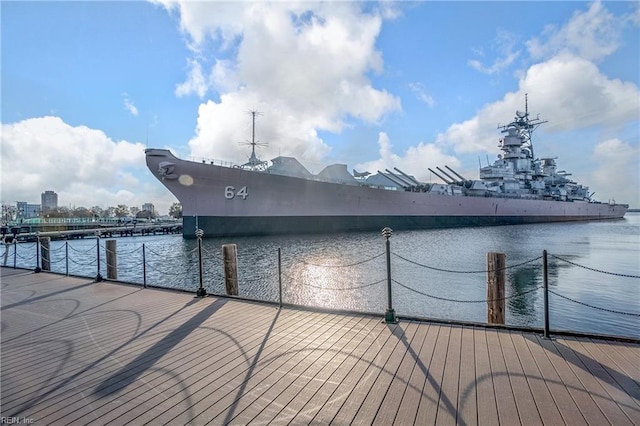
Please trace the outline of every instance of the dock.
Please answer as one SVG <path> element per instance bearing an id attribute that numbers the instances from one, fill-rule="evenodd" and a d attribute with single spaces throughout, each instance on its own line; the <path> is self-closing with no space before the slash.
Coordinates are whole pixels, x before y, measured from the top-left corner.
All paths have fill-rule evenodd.
<path id="1" fill-rule="evenodd" d="M 257 424 L 415 425 L 448 424 L 471 425 L 583 425 L 640 425 L 640 343 L 554 335 L 550 340 L 535 332 L 493 327 L 467 326 L 403 319 L 397 324 L 386 324 L 377 316 L 291 308 L 228 297 L 208 296 L 200 299 L 188 293 L 59 275 L 1 268 L 1 414 L 4 423 L 62 425 Z"/>

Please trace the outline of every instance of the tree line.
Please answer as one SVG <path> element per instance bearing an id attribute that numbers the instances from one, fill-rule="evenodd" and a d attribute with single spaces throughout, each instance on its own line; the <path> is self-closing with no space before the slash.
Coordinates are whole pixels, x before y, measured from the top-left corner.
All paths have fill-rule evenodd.
<path id="1" fill-rule="evenodd" d="M 154 212 L 146 210 L 142 210 L 138 207 L 120 204 L 120 205 L 103 208 L 99 206 L 94 206 L 90 208 L 82 207 L 69 208 L 64 206 L 45 210 L 42 213 L 43 216 L 53 218 L 66 218 L 70 217 L 85 218 L 97 218 L 118 217 L 116 218 L 131 217 L 153 219 L 159 216 L 158 212 Z M 181 204 L 176 202 L 171 205 L 167 214 L 175 219 L 182 218 L 182 208 Z"/>

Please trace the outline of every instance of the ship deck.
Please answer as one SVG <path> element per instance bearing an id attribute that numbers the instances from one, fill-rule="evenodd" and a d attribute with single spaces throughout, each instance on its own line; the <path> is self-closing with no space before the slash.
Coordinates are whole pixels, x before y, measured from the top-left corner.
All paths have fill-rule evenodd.
<path id="1" fill-rule="evenodd" d="M 138 287 L 117 283 L 2 268 L 1 404 L 3 416 L 37 424 L 329 424 L 528 424 L 640 424 L 640 344 L 561 336 L 548 339 L 531 332 L 403 320 L 397 325 L 384 324 L 379 317 L 300 310 L 221 297 L 194 298 L 193 294 Z"/>

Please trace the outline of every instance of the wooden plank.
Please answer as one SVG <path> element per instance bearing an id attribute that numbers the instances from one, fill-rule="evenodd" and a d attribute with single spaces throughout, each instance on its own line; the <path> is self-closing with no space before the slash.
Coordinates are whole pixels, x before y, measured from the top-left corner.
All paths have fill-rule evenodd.
<path id="1" fill-rule="evenodd" d="M 539 368 L 535 358 L 529 348 L 526 340 L 521 332 L 512 332 L 510 333 L 513 346 L 521 365 L 523 378 L 525 378 L 531 391 L 534 402 L 543 424 L 547 425 L 562 424 L 564 421 L 553 395 L 546 382 L 552 382 L 553 380 L 547 380 L 543 371 Z M 553 369 L 547 362 L 546 364 L 547 368 Z M 566 393 L 566 397 L 570 400 L 570 396 Z M 553 376 L 554 379 L 558 376 Z"/>
<path id="2" fill-rule="evenodd" d="M 242 424 L 247 424 L 256 418 L 267 408 L 272 411 L 264 416 L 271 417 L 283 408 L 274 404 L 274 400 L 303 372 L 318 360 L 319 356 L 334 346 L 351 328 L 360 319 L 355 317 L 348 317 L 336 324 L 336 327 L 327 330 L 318 335 L 317 339 L 300 349 L 286 362 L 267 378 L 269 386 L 252 392 L 251 398 L 245 398 L 234 406 L 234 417 L 230 416 L 225 417 L 225 423 L 231 422 Z"/>
<path id="3" fill-rule="evenodd" d="M 418 424 L 435 424 L 438 408 L 442 398 L 444 403 L 448 408 L 453 405 L 449 399 L 450 395 L 441 395 L 441 389 L 449 343 L 449 339 L 451 331 L 450 327 L 442 326 L 439 330 L 435 348 L 428 373 L 425 379 L 422 396 L 420 400 L 415 422 Z"/>
<path id="4" fill-rule="evenodd" d="M 589 424 L 607 424 L 607 420 L 598 406 L 591 397 L 573 370 L 560 353 L 553 340 L 549 340 L 537 336 L 533 336 L 543 349 L 558 375 L 560 381 L 566 388 L 571 396 L 584 420 Z M 562 413 L 565 420 L 568 416 L 563 412 L 568 408 L 559 404 Z"/>
<path id="5" fill-rule="evenodd" d="M 284 332 L 278 331 L 272 336 L 268 331 L 249 351 L 245 348 L 238 348 L 245 355 L 233 361 L 222 359 L 217 363 L 209 364 L 198 373 L 186 378 L 180 382 L 180 387 L 188 387 L 190 392 L 186 395 L 182 394 L 180 388 L 174 387 L 173 394 L 168 398 L 171 405 L 181 407 L 177 410 L 171 407 L 163 410 L 153 410 L 142 413 L 129 413 L 118 420 L 126 423 L 133 421 L 140 423 L 154 422 L 161 418 L 163 422 L 167 421 L 174 422 L 186 422 L 191 420 L 195 413 L 206 413 L 206 417 L 213 417 L 227 412 L 236 400 L 243 395 L 253 376 L 263 369 L 268 367 L 284 351 L 300 342 L 306 334 L 330 323 L 336 319 L 327 314 L 314 315 L 307 313 L 299 323 L 287 327 Z M 277 326 L 277 318 L 274 318 L 273 327 Z M 206 418 L 202 418 L 200 422 L 207 422 Z M 168 400 L 164 399 L 158 403 Z"/>
<path id="6" fill-rule="evenodd" d="M 97 380 L 93 380 L 87 383 L 87 388 L 91 389 L 91 395 L 106 404 L 110 404 L 114 401 L 119 399 L 120 395 L 128 392 L 141 383 L 145 386 L 147 392 L 137 399 L 133 399 L 134 404 L 124 404 L 123 412 L 127 407 L 135 406 L 135 410 L 139 411 L 144 408 L 151 409 L 156 405 L 152 402 L 147 403 L 147 399 L 151 401 L 155 398 L 160 398 L 164 401 L 166 392 L 160 387 L 152 387 L 146 382 L 142 373 L 152 368 L 167 372 L 168 371 L 164 365 L 166 357 L 160 358 L 159 354 L 165 354 L 166 350 L 163 345 L 155 344 L 140 352 L 137 357 L 112 369 L 109 377 L 101 377 Z M 81 423 L 86 423 L 86 418 L 100 412 L 92 407 L 88 408 L 84 398 L 77 398 L 77 403 L 70 405 L 64 405 L 57 401 L 58 417 L 66 415 L 67 421 L 77 421 Z M 193 347 L 188 340 L 170 348 L 178 355 L 183 356 Z M 107 416 L 113 416 L 118 412 L 113 408 L 106 413 Z M 191 368 L 191 372 L 198 372 L 198 368 Z M 157 343 L 162 343 L 165 337 Z M 168 337 L 171 334 L 163 334 Z"/>
<path id="7" fill-rule="evenodd" d="M 580 361 L 582 363 L 573 363 L 575 367 L 583 369 L 584 377 L 583 384 L 586 380 L 591 383 L 593 387 L 593 392 L 598 395 L 593 397 L 613 424 L 638 424 L 640 421 L 640 404 L 620 386 L 619 382 L 624 381 L 625 376 L 619 373 L 617 370 L 610 368 L 593 358 L 589 352 L 582 343 L 573 338 L 568 338 L 563 340 L 567 348 L 571 350 Z"/>
<path id="8" fill-rule="evenodd" d="M 478 424 L 483 425 L 494 425 L 499 424 L 498 411 L 494 390 L 494 385 L 487 341 L 487 329 L 474 329 L 475 355 L 475 363 L 477 392 L 477 402 Z"/>
<path id="9" fill-rule="evenodd" d="M 457 404 L 458 408 L 458 424 L 474 425 L 478 424 L 477 394 L 476 369 L 474 331 L 472 328 L 462 327 L 461 349 L 460 360 L 460 373 Z"/>
<path id="10" fill-rule="evenodd" d="M 515 400 L 516 406 L 521 423 L 527 423 L 527 425 L 543 424 L 531 390 L 513 342 L 511 333 L 501 332 L 498 335 L 507 372 Z"/>
<path id="11" fill-rule="evenodd" d="M 581 412 L 571 394 L 568 388 L 562 380 L 550 358 L 546 348 L 541 344 L 539 339 L 548 340 L 542 337 L 539 338 L 531 334 L 523 334 L 523 341 L 530 353 L 540 373 L 545 385 L 552 397 L 564 423 L 569 424 L 583 425 L 587 424 Z M 549 413 L 549 411 L 540 410 L 543 413 Z M 547 407 L 553 407 L 550 403 Z"/>
<path id="12" fill-rule="evenodd" d="M 515 424 L 522 423 L 517 410 L 514 394 L 509 379 L 504 357 L 500 343 L 499 334 L 505 332 L 494 330 L 487 330 L 486 334 L 491 368 L 491 373 L 494 385 L 494 393 L 498 411 L 499 420 L 501 424 Z"/>
<path id="13" fill-rule="evenodd" d="M 436 423 L 440 425 L 454 425 L 458 423 L 458 404 L 460 367 L 462 328 L 453 326 L 451 328 L 445 363 L 438 404 L 438 409 L 436 415 Z"/>
<path id="14" fill-rule="evenodd" d="M 273 420 L 278 424 L 309 424 L 321 409 L 336 402 L 336 399 L 330 400 L 336 391 L 348 378 L 362 356 L 369 350 L 375 342 L 380 329 L 380 319 L 372 319 L 362 325 L 360 329 L 356 331 L 356 336 L 339 352 L 324 365 L 315 374 L 301 391 L 289 403 L 287 409 Z"/>
<path id="15" fill-rule="evenodd" d="M 406 391 L 410 384 L 411 377 L 415 368 L 421 361 L 419 357 L 421 347 L 429 327 L 420 326 L 420 324 L 415 322 L 409 322 L 407 330 L 407 334 L 412 336 L 411 340 L 404 355 L 401 363 L 388 387 L 387 395 L 383 400 L 373 420 L 373 424 L 378 425 L 388 425 L 393 424 Z"/>
<path id="16" fill-rule="evenodd" d="M 530 424 L 640 424 L 640 345 L 576 338 L 548 340 L 531 333 L 443 325 L 406 321 L 390 327 L 374 317 L 310 312 L 213 297 L 194 299 L 193 295 L 107 283 L 28 272 L 9 274 L 3 267 L 1 300 L 3 320 L 1 368 L 3 415 L 17 415 L 44 424 L 128 424 L 161 423 L 342 424 Z"/>
<path id="17" fill-rule="evenodd" d="M 416 363 L 414 367 L 395 419 L 395 423 L 401 425 L 406 425 L 415 423 L 425 384 L 430 370 L 438 336 L 440 329 L 440 325 L 429 325 L 423 341 L 421 342 L 419 352 Z M 438 401 L 432 400 L 434 408 Z M 419 341 L 416 341 L 417 348 Z"/>
<path id="18" fill-rule="evenodd" d="M 370 393 L 372 386 L 397 346 L 401 345 L 400 340 L 404 332 L 399 324 L 390 325 L 384 324 L 379 324 L 382 331 L 379 336 L 378 341 L 380 349 L 373 354 L 366 354 L 359 360 L 360 368 L 364 367 L 359 378 L 355 383 L 351 383 L 350 389 L 344 400 L 340 397 L 342 403 L 333 416 L 324 414 L 322 409 L 314 419 L 312 424 L 327 424 L 327 421 L 337 424 L 347 424 L 352 422 L 356 416 L 366 398 L 371 397 L 377 400 L 378 395 Z"/>
<path id="19" fill-rule="evenodd" d="M 273 313 L 268 314 L 270 318 L 266 317 L 267 311 L 264 311 L 261 316 L 257 311 L 255 317 L 250 318 L 257 323 L 247 322 L 238 323 L 233 327 L 225 327 L 224 332 L 217 327 L 219 333 L 225 336 L 214 348 L 211 347 L 210 334 L 205 330 L 197 341 L 188 343 L 188 348 L 178 348 L 169 356 L 165 356 L 157 368 L 149 369 L 134 383 L 118 393 L 117 398 L 122 399 L 138 400 L 142 398 L 150 399 L 149 392 L 153 395 L 165 393 L 174 383 L 173 377 L 184 377 L 191 371 L 195 372 L 199 371 L 204 361 L 219 358 L 223 358 L 232 351 L 236 350 L 238 345 L 249 346 L 251 341 L 255 341 L 259 339 L 260 322 L 268 323 L 268 319 L 273 318 Z M 93 405 L 93 413 L 99 417 L 114 418 L 127 411 L 125 405 L 113 406 L 113 398 L 103 398 L 102 406 Z M 167 375 L 165 371 L 171 371 L 171 375 Z"/>
<path id="20" fill-rule="evenodd" d="M 374 320 L 369 318 L 359 317 L 340 339 L 338 339 L 325 349 L 314 351 L 314 355 L 310 360 L 311 363 L 302 371 L 296 373 L 287 387 L 280 393 L 276 396 L 266 409 L 250 420 L 249 424 L 267 424 L 271 423 L 282 424 L 288 423 L 298 412 L 294 407 L 292 402 L 300 393 L 305 391 L 311 382 L 320 382 L 318 375 L 324 367 L 328 369 L 336 366 L 340 358 L 339 354 L 345 354 L 351 352 L 348 348 L 358 336 L 363 324 Z"/>
<path id="21" fill-rule="evenodd" d="M 609 423 L 618 425 L 627 424 L 631 424 L 628 418 L 616 403 L 610 397 L 597 378 L 592 375 L 589 371 L 587 363 L 591 363 L 591 359 L 573 350 L 569 345 L 571 340 L 558 338 L 555 342 L 556 347 L 569 366 L 574 372 L 584 387 L 589 396 L 593 399 L 607 419 Z"/>
<path id="22" fill-rule="evenodd" d="M 397 405 L 400 401 L 400 395 L 389 393 L 392 382 L 397 375 L 404 358 L 413 358 L 411 347 L 411 343 L 416 332 L 416 325 L 410 322 L 401 322 L 393 334 L 398 340 L 393 351 L 389 357 L 379 370 L 368 393 L 365 395 L 364 400 L 352 422 L 356 424 L 372 424 L 378 412 L 387 408 L 383 407 L 386 398 L 388 398 L 390 404 Z"/>

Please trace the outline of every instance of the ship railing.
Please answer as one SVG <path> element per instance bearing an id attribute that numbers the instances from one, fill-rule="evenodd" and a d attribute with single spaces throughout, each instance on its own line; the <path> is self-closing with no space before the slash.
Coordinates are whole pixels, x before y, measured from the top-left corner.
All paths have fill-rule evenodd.
<path id="1" fill-rule="evenodd" d="M 326 246 L 316 252 L 308 250 L 303 254 L 287 254 L 278 249 L 278 257 L 263 253 L 239 253 L 238 278 L 241 297 L 272 302 L 279 301 L 280 306 L 303 306 L 344 311 L 380 312 L 387 301 L 386 318 L 397 321 L 403 318 L 426 318 L 423 310 L 416 314 L 415 305 L 436 312 L 428 318 L 467 323 L 484 323 L 482 306 L 500 302 L 515 326 L 524 322 L 540 329 L 548 338 L 550 331 L 550 311 L 554 318 L 562 318 L 572 305 L 579 305 L 580 312 L 598 312 L 601 319 L 618 324 L 621 318 L 640 318 L 637 303 L 625 300 L 604 306 L 587 298 L 589 292 L 576 293 L 562 284 L 562 269 L 571 268 L 617 279 L 636 287 L 640 274 L 611 271 L 582 264 L 569 255 L 552 254 L 545 251 L 539 256 L 498 267 L 464 269 L 458 261 L 472 256 L 456 256 L 455 267 L 430 264 L 428 254 L 391 250 L 388 238 L 389 248 L 382 251 L 370 246 L 358 252 L 341 252 L 339 246 L 328 254 Z M 49 271 L 60 274 L 109 280 L 186 291 L 196 291 L 200 279 L 207 294 L 225 296 L 223 259 L 220 251 L 209 247 L 199 251 L 192 240 L 179 239 L 180 248 L 162 241 L 127 244 L 119 250 L 108 248 L 106 240 L 97 237 L 93 240 L 55 241 L 24 243 L 13 242 L 0 248 L 0 259 L 4 267 Z M 488 288 L 489 274 L 504 273 L 506 284 L 500 297 L 489 297 L 474 275 L 486 275 Z M 533 310 L 525 315 L 518 311 L 523 306 L 531 306 Z M 554 334 L 572 330 L 555 329 Z M 560 322 L 571 324 L 572 318 Z M 471 278 L 458 278 L 465 275 Z"/>
<path id="2" fill-rule="evenodd" d="M 202 157 L 197 157 L 189 156 L 188 161 L 205 164 L 212 165 L 220 166 L 229 168 L 233 168 L 238 166 L 236 163 L 229 161 L 214 159 Z"/>

